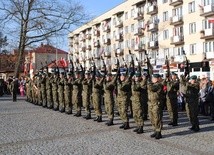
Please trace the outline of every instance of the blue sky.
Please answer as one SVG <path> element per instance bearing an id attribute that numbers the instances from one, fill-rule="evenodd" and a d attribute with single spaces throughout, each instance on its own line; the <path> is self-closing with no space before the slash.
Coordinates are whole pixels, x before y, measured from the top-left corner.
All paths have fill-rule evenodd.
<path id="1" fill-rule="evenodd" d="M 93 15 L 96 16 L 100 15 L 109 10 L 125 1 L 126 0 L 79 0 L 85 7 L 86 10 Z"/>

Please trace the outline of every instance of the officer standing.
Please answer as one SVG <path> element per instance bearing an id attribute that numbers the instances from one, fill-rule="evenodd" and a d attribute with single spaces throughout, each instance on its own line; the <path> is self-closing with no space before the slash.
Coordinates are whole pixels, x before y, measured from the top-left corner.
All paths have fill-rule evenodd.
<path id="1" fill-rule="evenodd" d="M 142 97 L 141 78 L 141 74 L 140 72 L 136 72 L 135 75 L 134 81 L 132 83 L 132 97 L 131 97 L 133 109 L 133 114 L 134 120 L 137 125 L 137 128 L 133 131 L 139 134 L 143 133 L 143 126 L 144 124 L 142 110 L 142 100 L 141 102 Z"/>
<path id="2" fill-rule="evenodd" d="M 152 79 L 152 81 L 148 83 L 148 108 L 150 120 L 153 128 L 154 132 L 151 136 L 153 138 L 154 136 L 157 140 L 158 139 L 162 138 L 161 132 L 162 126 L 162 112 L 161 97 L 163 89 L 163 86 L 158 80 L 160 76 L 159 74 L 153 74 Z"/>
<path id="3" fill-rule="evenodd" d="M 168 86 L 167 87 L 166 104 L 168 113 L 169 113 L 170 120 L 171 122 L 167 125 L 177 126 L 178 114 L 177 96 L 177 94 L 179 90 L 179 81 L 177 77 L 177 74 L 173 72 L 172 71 L 171 76 L 167 77 L 164 82 L 164 85 Z"/>
<path id="4" fill-rule="evenodd" d="M 188 79 L 183 76 L 181 78 L 181 85 L 185 87 L 183 94 L 185 98 L 186 102 L 186 109 L 187 115 L 192 125 L 193 126 L 189 129 L 192 130 L 195 132 L 197 132 L 201 129 L 199 127 L 198 112 L 199 112 L 198 108 L 199 90 L 199 83 L 197 81 L 197 76 L 193 75 L 194 76 L 191 76 L 189 81 L 186 80 Z"/>
<path id="5" fill-rule="evenodd" d="M 13 78 L 13 81 L 11 83 L 11 90 L 12 94 L 13 102 L 16 102 L 17 100 L 17 93 L 19 85 L 18 80 L 18 78 Z"/>
<path id="6" fill-rule="evenodd" d="M 91 75 L 89 71 L 86 71 L 85 73 L 85 77 L 82 83 L 83 87 L 82 98 L 83 96 L 83 107 L 84 107 L 87 114 L 86 115 L 84 118 L 88 120 L 89 119 L 91 119 L 91 111 L 90 106 L 91 102 L 92 88 L 92 80 Z"/>

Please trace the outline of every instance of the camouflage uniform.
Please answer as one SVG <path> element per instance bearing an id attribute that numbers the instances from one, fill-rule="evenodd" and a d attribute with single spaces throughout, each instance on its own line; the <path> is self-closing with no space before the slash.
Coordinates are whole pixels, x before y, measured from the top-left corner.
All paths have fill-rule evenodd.
<path id="1" fill-rule="evenodd" d="M 153 137 L 157 137 L 158 134 L 160 136 L 156 139 L 158 139 L 162 137 L 161 135 L 162 123 L 162 112 L 161 97 L 163 89 L 163 85 L 159 82 L 155 82 L 157 83 L 150 83 L 147 85 L 148 91 L 148 108 L 150 120 L 153 127 L 154 132 L 155 133 L 150 136 Z"/>
<path id="2" fill-rule="evenodd" d="M 143 127 L 144 123 L 143 119 L 142 115 L 143 117 L 142 100 L 142 92 L 141 81 L 134 81 L 132 84 L 132 97 L 131 97 L 133 109 L 133 114 L 134 120 L 137 125 L 137 127 L 134 131 L 138 133 L 143 133 Z"/>
<path id="3" fill-rule="evenodd" d="M 82 84 L 83 78 L 77 78 L 79 79 L 75 79 L 73 82 L 73 87 L 72 98 L 72 102 L 75 107 L 77 113 L 74 115 L 78 117 L 81 116 L 81 112 L 82 100 Z"/>
<path id="4" fill-rule="evenodd" d="M 60 112 L 64 112 L 65 110 L 65 103 L 64 96 L 64 92 L 65 78 L 63 77 L 61 77 L 58 82 L 58 92 L 59 106 L 59 110 Z M 62 74 L 64 74 L 63 72 Z"/>
<path id="5" fill-rule="evenodd" d="M 85 118 L 88 119 L 92 118 L 91 117 L 91 113 L 90 106 L 91 102 L 92 86 L 92 79 L 87 79 L 85 78 L 82 83 L 83 87 L 82 98 L 83 96 L 83 107 L 84 107 L 87 114 Z"/>
<path id="6" fill-rule="evenodd" d="M 72 79 L 73 78 L 69 77 L 65 79 L 64 93 L 65 97 L 65 113 L 68 114 L 72 114 Z"/>
<path id="7" fill-rule="evenodd" d="M 38 98 L 39 102 L 38 105 L 42 106 L 43 100 L 42 101 L 42 96 L 41 83 L 41 76 L 40 74 L 37 78 L 37 81 L 36 79 L 38 88 L 37 90 L 38 94 Z"/>
<path id="8" fill-rule="evenodd" d="M 95 121 L 100 122 L 102 122 L 102 113 L 101 104 L 102 100 L 103 88 L 103 84 L 104 78 L 103 78 L 99 80 L 95 80 L 93 88 L 93 94 L 92 92 L 93 100 L 93 104 L 96 116 L 98 116 L 95 119 Z"/>
<path id="9" fill-rule="evenodd" d="M 183 88 L 183 92 L 182 92 L 185 98 L 186 102 L 186 109 L 187 115 L 189 119 L 192 126 L 190 129 L 197 132 L 198 130 L 199 132 L 199 124 L 198 115 L 199 111 L 198 107 L 199 91 L 199 84 L 200 83 L 196 82 L 193 84 L 189 83 L 185 78 L 182 78 L 181 83 L 181 84 Z M 197 79 L 197 76 L 192 76 L 192 79 L 195 80 Z"/>
<path id="10" fill-rule="evenodd" d="M 106 81 L 104 84 L 104 98 L 105 110 L 107 113 L 109 121 L 105 124 L 109 126 L 112 125 L 113 125 L 114 113 L 114 94 L 113 94 L 114 92 L 117 80 L 117 76 L 111 81 Z"/>
<path id="11" fill-rule="evenodd" d="M 120 128 L 129 129 L 128 111 L 129 99 L 130 101 L 128 94 L 130 93 L 131 89 L 131 79 L 129 78 L 123 82 L 119 80 L 118 85 L 117 83 L 118 88 L 118 92 L 117 99 L 118 109 L 120 116 L 121 120 L 123 121 L 123 125 L 121 126 L 120 127 Z"/>
<path id="12" fill-rule="evenodd" d="M 55 72 L 55 74 L 51 79 L 52 88 L 53 102 L 53 108 L 54 110 L 58 110 L 59 108 L 58 93 L 58 83 L 59 79 L 57 74 Z"/>
<path id="13" fill-rule="evenodd" d="M 47 74 L 49 74 L 46 79 L 46 87 L 47 101 L 47 107 L 51 109 L 52 107 L 53 109 L 53 105 L 52 90 L 51 77 L 50 73 Z"/>
<path id="14" fill-rule="evenodd" d="M 169 125 L 177 126 L 178 114 L 177 96 L 177 95 L 179 88 L 179 81 L 177 80 L 165 80 L 165 85 L 167 86 L 167 90 L 166 101 L 167 111 L 168 111 L 171 122 L 170 121 Z"/>
<path id="15" fill-rule="evenodd" d="M 47 106 L 47 100 L 46 87 L 46 77 L 44 73 L 43 74 L 41 80 L 40 78 L 41 82 L 41 90 L 42 102 L 42 106 L 45 107 Z"/>

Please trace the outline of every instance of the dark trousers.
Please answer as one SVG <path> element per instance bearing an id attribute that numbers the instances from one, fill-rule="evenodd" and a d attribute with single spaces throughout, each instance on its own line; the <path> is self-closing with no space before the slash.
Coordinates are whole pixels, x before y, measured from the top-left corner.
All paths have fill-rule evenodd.
<path id="1" fill-rule="evenodd" d="M 13 92 L 12 96 L 13 98 L 13 102 L 17 101 L 17 96 L 16 92 Z"/>

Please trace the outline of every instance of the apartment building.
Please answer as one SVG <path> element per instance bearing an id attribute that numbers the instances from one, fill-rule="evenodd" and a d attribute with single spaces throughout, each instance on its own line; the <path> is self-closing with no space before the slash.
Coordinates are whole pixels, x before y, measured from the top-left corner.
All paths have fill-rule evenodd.
<path id="1" fill-rule="evenodd" d="M 102 56 L 107 66 L 113 67 L 117 58 L 119 59 L 121 64 L 130 62 L 131 56 L 141 62 L 142 66 L 146 68 L 145 61 L 146 57 L 148 56 L 156 72 L 162 73 L 166 70 L 165 61 L 167 56 L 170 60 L 170 66 L 171 70 L 179 73 L 183 72 L 184 61 L 188 58 L 191 70 L 191 74 L 196 74 L 200 76 L 208 76 L 212 79 L 214 79 L 214 23 L 210 22 L 210 18 L 214 18 L 214 0 L 127 0 L 121 4 L 73 31 L 69 35 L 70 56 L 74 61 L 78 60 L 83 63 L 89 68 L 92 59 L 100 69 L 103 65 L 100 57 Z"/>

